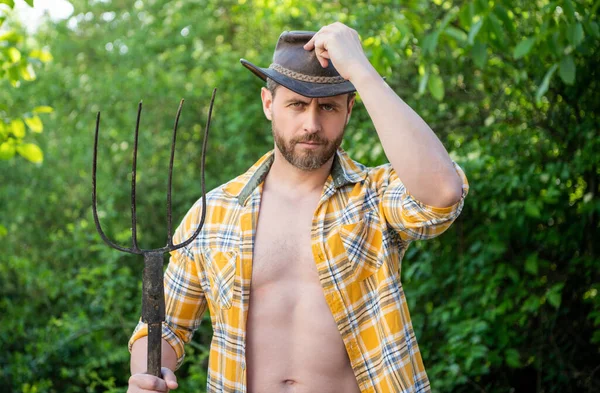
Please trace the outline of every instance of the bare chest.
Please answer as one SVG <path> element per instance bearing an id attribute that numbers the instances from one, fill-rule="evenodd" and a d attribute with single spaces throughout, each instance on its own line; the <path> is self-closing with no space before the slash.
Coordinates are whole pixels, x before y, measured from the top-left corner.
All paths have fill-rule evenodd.
<path id="1" fill-rule="evenodd" d="M 317 202 L 317 197 L 292 203 L 289 201 L 265 195 L 261 204 L 254 246 L 252 277 L 252 287 L 257 287 L 274 282 L 281 282 L 293 278 L 297 280 L 318 280 L 317 273 L 311 249 L 311 229 L 313 216 Z"/>

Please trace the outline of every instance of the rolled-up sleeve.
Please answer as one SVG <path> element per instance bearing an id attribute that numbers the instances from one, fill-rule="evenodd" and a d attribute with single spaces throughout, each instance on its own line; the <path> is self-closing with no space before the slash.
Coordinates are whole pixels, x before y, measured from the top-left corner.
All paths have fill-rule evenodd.
<path id="1" fill-rule="evenodd" d="M 165 305 L 165 312 L 166 316 L 162 326 L 162 337 L 171 345 L 177 356 L 177 369 L 182 363 L 185 355 L 184 344 L 188 343 L 192 338 L 194 331 L 198 329 L 207 306 L 205 295 L 201 287 L 197 263 L 189 250 L 189 246 L 171 252 L 170 260 L 164 275 Z M 191 234 L 195 226 L 192 220 L 197 215 L 190 212 L 183 221 L 181 225 L 174 234 L 174 244 L 179 244 L 184 238 L 181 233 Z M 137 339 L 148 335 L 147 324 L 140 320 L 128 342 L 129 352 Z"/>
<path id="2" fill-rule="evenodd" d="M 431 239 L 443 233 L 454 221 L 460 214 L 464 205 L 464 200 L 468 193 L 469 189 L 468 181 L 463 170 L 456 162 L 452 161 L 455 169 L 462 180 L 462 191 L 460 199 L 453 206 L 443 207 L 434 207 L 421 202 L 412 196 L 398 177 L 394 169 L 388 164 L 375 168 L 372 174 L 377 185 L 381 210 L 389 227 L 397 231 L 404 241 Z"/>

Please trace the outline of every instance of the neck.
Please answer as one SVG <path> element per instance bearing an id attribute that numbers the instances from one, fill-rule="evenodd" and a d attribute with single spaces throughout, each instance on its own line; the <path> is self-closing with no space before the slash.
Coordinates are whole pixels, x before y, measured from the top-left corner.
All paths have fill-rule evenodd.
<path id="1" fill-rule="evenodd" d="M 289 163 L 283 156 L 279 150 L 275 147 L 274 154 L 274 160 L 265 180 L 266 183 L 277 185 L 277 189 L 284 192 L 290 192 L 304 194 L 321 191 L 331 171 L 333 161 L 335 154 L 322 166 L 315 170 L 309 171 L 305 171 L 298 168 Z"/>

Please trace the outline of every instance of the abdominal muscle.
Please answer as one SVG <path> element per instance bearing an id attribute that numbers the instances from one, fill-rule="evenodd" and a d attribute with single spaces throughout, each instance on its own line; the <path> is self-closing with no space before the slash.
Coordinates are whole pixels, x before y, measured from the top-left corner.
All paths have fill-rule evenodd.
<path id="1" fill-rule="evenodd" d="M 359 391 L 343 342 L 325 300 L 319 283 L 303 281 L 296 279 L 284 279 L 251 288 L 250 305 L 247 323 L 247 335 L 246 356 L 248 393 L 273 393 L 288 392 L 301 393 L 318 392 L 323 393 L 346 392 L 351 393 Z"/>

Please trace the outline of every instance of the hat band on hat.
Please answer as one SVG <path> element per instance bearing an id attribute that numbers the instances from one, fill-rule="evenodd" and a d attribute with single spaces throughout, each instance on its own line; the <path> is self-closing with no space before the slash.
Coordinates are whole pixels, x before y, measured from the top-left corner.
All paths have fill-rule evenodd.
<path id="1" fill-rule="evenodd" d="M 341 76 L 328 77 L 320 76 L 312 76 L 296 72 L 288 69 L 276 63 L 273 63 L 268 67 L 284 75 L 292 78 L 297 80 L 314 83 L 333 84 L 337 84 L 342 83 L 347 81 Z"/>

